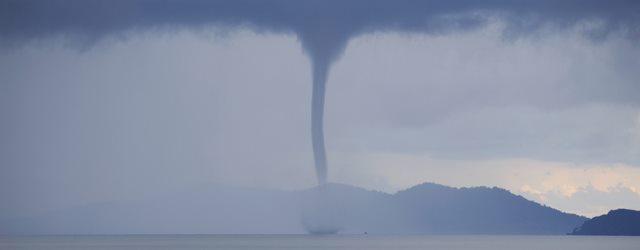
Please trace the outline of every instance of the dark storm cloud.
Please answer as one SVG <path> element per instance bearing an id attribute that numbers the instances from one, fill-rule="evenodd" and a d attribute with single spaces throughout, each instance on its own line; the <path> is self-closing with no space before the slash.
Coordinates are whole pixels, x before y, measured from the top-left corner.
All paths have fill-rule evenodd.
<path id="1" fill-rule="evenodd" d="M 545 27 L 561 29 L 573 26 L 584 21 L 596 23 L 586 29 L 586 34 L 594 38 L 606 37 L 610 32 L 621 32 L 635 39 L 638 35 L 640 19 L 640 1 L 492 1 L 388 1 L 382 0 L 318 1 L 276 0 L 260 1 L 241 0 L 225 1 L 123 1 L 71 0 L 27 1 L 1 1 L 0 6 L 0 42 L 16 44 L 52 36 L 65 36 L 88 43 L 110 36 L 130 32 L 164 29 L 201 28 L 213 25 L 228 28 L 249 28 L 262 32 L 291 33 L 297 35 L 306 53 L 311 59 L 313 74 L 312 123 L 313 145 L 319 183 L 325 182 L 327 173 L 323 131 L 324 96 L 326 80 L 332 64 L 340 55 L 351 38 L 364 33 L 382 31 L 430 33 L 441 33 L 458 30 L 466 30 L 480 27 L 493 17 L 501 19 L 506 25 L 506 35 L 520 36 Z"/>
<path id="2" fill-rule="evenodd" d="M 0 31 L 4 39 L 30 39 L 60 33 L 84 35 L 95 39 L 115 32 L 133 29 L 145 29 L 164 26 L 193 27 L 212 24 L 225 25 L 248 25 L 260 30 L 279 32 L 294 32 L 300 37 L 310 54 L 318 56 L 317 52 L 326 52 L 323 56 L 334 57 L 344 46 L 344 42 L 353 36 L 364 32 L 382 30 L 424 32 L 474 27 L 485 21 L 480 12 L 500 15 L 508 22 L 512 31 L 527 32 L 546 24 L 562 27 L 570 26 L 582 20 L 594 19 L 604 22 L 599 30 L 604 33 L 619 29 L 632 29 L 632 33 L 638 31 L 637 25 L 640 19 L 639 9 L 640 5 L 637 1 L 492 1 L 405 1 L 367 0 L 335 1 L 302 1 L 280 0 L 254 1 L 241 0 L 231 1 L 110 1 L 90 0 L 86 1 L 64 0 L 40 1 L 4 1 L 0 4 Z"/>

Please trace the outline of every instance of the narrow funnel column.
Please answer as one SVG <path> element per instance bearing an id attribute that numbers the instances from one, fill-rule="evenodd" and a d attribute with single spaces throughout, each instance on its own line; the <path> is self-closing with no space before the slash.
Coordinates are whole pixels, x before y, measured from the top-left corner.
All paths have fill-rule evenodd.
<path id="1" fill-rule="evenodd" d="M 314 26 L 304 27 L 298 34 L 302 45 L 305 52 L 309 57 L 312 69 L 312 80 L 311 121 L 312 144 L 314 156 L 314 160 L 318 185 L 322 186 L 327 183 L 328 173 L 328 165 L 326 156 L 324 139 L 323 124 L 326 83 L 331 65 L 343 51 L 347 43 L 349 32 L 342 31 L 339 27 L 335 27 L 330 24 L 314 22 Z"/>
<path id="2" fill-rule="evenodd" d="M 311 122 L 312 142 L 317 179 L 320 186 L 327 182 L 327 163 L 324 140 L 323 125 L 325 91 L 325 89 L 328 70 L 328 63 L 321 61 L 314 61 L 312 65 L 313 69 L 313 82 L 312 105 Z"/>

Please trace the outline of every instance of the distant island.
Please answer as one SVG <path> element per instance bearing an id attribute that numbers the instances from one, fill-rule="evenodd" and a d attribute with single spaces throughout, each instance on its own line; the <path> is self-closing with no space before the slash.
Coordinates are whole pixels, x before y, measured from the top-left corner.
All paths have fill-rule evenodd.
<path id="1" fill-rule="evenodd" d="M 391 194 L 342 184 L 330 183 L 322 186 L 298 191 L 212 186 L 140 200 L 107 202 L 54 211 L 31 217 L 0 221 L 0 234 L 170 234 L 179 233 L 202 234 L 298 234 L 302 233 L 319 234 L 362 234 L 366 232 L 370 234 L 517 234 L 566 235 L 589 218 L 563 212 L 534 202 L 497 187 L 454 188 L 432 183 L 425 183 Z"/>
<path id="2" fill-rule="evenodd" d="M 611 210 L 605 215 L 598 216 L 584 222 L 583 225 L 575 229 L 570 235 L 599 235 L 622 236 L 640 236 L 640 211 L 625 209 L 618 209 L 616 210 Z"/>
<path id="3" fill-rule="evenodd" d="M 581 216 L 566 213 L 534 202 L 500 188 L 492 187 L 455 188 L 431 183 L 424 183 L 393 194 L 371 191 L 351 186 L 333 183 L 321 188 L 316 188 L 300 192 L 299 197 L 303 205 L 319 201 L 326 205 L 319 212 L 319 217 L 329 218 L 335 221 L 335 226 L 344 229 L 340 232 L 349 233 L 367 232 L 373 234 L 512 234 L 563 235 L 588 219 Z M 309 217 L 308 208 L 303 206 L 302 212 Z M 318 207 L 318 204 L 314 204 L 309 208 Z"/>

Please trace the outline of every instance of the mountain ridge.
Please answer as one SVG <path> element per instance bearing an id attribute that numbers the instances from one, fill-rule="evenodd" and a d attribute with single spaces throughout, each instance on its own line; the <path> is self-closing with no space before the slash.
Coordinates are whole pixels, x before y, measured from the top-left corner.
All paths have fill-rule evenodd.
<path id="1" fill-rule="evenodd" d="M 625 209 L 616 209 L 610 211 L 606 214 L 598 216 L 586 221 L 580 226 L 574 229 L 570 234 L 573 235 L 598 235 L 621 236 L 640 236 L 640 211 Z"/>
<path id="2" fill-rule="evenodd" d="M 13 234 L 67 234 L 82 233 L 86 234 L 153 233 L 240 233 L 303 233 L 319 228 L 330 231 L 336 229 L 343 233 L 402 234 L 566 234 L 585 221 L 585 217 L 566 213 L 534 202 L 501 188 L 478 187 L 458 188 L 432 183 L 423 183 L 392 194 L 339 183 L 329 183 L 323 186 L 291 191 L 267 189 L 220 187 L 213 189 L 205 188 L 143 200 L 103 203 L 69 209 L 65 211 L 0 222 L 0 233 Z"/>

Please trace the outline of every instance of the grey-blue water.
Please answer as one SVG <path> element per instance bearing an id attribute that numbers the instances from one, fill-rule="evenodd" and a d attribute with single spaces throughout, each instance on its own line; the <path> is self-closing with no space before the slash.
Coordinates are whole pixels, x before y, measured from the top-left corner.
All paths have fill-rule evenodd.
<path id="1" fill-rule="evenodd" d="M 535 250 L 543 249 L 582 250 L 594 249 L 620 250 L 624 249 L 635 250 L 640 249 L 640 237 L 547 236 L 384 236 L 362 235 L 340 235 L 322 236 L 300 235 L 125 235 L 117 236 L 0 236 L 0 249 L 133 249 L 227 249 L 231 250 L 250 249 L 398 249 L 410 250 L 415 249 L 475 249 L 500 250 L 504 249 Z"/>

